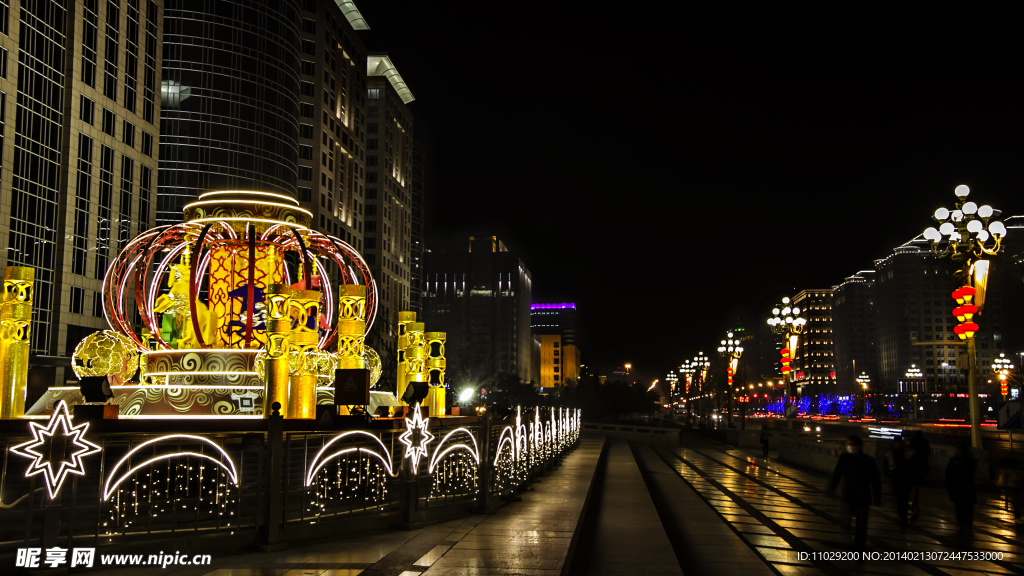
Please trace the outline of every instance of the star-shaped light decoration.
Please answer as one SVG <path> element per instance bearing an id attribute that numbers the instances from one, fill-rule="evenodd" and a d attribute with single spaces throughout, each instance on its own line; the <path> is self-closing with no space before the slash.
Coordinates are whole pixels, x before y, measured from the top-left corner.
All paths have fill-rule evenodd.
<path id="1" fill-rule="evenodd" d="M 32 459 L 32 463 L 24 475 L 28 477 L 43 473 L 51 500 L 59 494 L 63 482 L 68 474 L 84 475 L 85 471 L 82 459 L 86 456 L 100 452 L 101 448 L 83 438 L 90 424 L 86 423 L 73 427 L 66 403 L 61 400 L 53 412 L 46 427 L 30 421 L 30 430 L 33 435 L 34 440 L 9 448 L 12 453 Z"/>
<path id="2" fill-rule="evenodd" d="M 405 457 L 412 459 L 413 467 L 414 472 L 418 470 L 418 465 L 421 458 L 427 455 L 426 445 L 435 437 L 427 429 L 428 421 L 423 420 L 419 403 L 417 403 L 413 409 L 413 419 L 406 418 L 407 431 L 399 437 L 400 442 L 406 446 Z"/>

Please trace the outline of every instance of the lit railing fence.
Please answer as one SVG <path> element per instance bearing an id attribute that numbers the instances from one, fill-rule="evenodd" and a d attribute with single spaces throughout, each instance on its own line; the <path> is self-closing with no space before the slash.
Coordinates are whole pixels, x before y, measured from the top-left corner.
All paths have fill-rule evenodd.
<path id="1" fill-rule="evenodd" d="M 488 508 L 511 497 L 576 445 L 582 427 L 578 409 L 542 408 L 519 409 L 510 418 L 495 421 L 489 414 L 467 425 L 451 424 L 461 419 L 408 419 L 373 421 L 361 430 L 286 431 L 280 417 L 269 418 L 263 431 L 166 433 L 162 434 L 87 430 L 79 435 L 65 433 L 81 427 L 51 419 L 48 435 L 38 423 L 32 435 L 0 432 L 0 557 L 13 555 L 18 547 L 101 547 L 150 549 L 155 542 L 186 539 L 193 550 L 202 539 L 211 550 L 225 551 L 255 544 L 271 546 L 390 527 L 409 527 Z"/>

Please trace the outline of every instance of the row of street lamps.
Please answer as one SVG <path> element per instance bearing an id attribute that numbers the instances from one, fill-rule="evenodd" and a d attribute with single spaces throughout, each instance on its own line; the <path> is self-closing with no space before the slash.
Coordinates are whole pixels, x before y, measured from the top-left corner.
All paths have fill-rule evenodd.
<path id="1" fill-rule="evenodd" d="M 979 328 L 973 317 L 983 311 L 989 272 L 989 259 L 997 255 L 1007 231 L 1005 225 L 996 219 L 1001 212 L 987 205 L 980 206 L 968 199 L 970 188 L 960 184 L 954 191 L 956 198 L 953 209 L 940 208 L 931 216 L 939 226 L 927 228 L 922 235 L 930 244 L 932 250 L 939 258 L 948 258 L 957 267 L 954 275 L 958 288 L 951 294 L 957 303 L 952 311 L 960 323 L 954 331 L 967 349 L 969 397 L 972 447 L 981 447 L 980 425 L 981 412 L 978 391 L 978 374 L 975 336 Z M 789 298 L 783 298 L 781 303 L 773 308 L 768 324 L 773 333 L 783 336 L 780 364 L 784 379 L 784 412 L 787 417 L 794 417 L 796 410 L 792 404 L 794 379 L 790 365 L 800 336 L 805 332 L 807 321 Z M 729 385 L 729 416 L 731 421 L 731 400 L 734 392 L 733 381 L 743 350 L 740 337 L 729 331 L 717 350 L 728 363 L 727 374 Z M 710 363 L 702 353 L 691 361 L 686 361 L 680 369 L 686 380 L 686 396 L 690 396 L 690 386 L 696 383 L 700 392 Z M 1006 380 L 1012 367 L 1002 354 L 1003 360 L 997 360 L 995 370 L 1006 396 Z M 856 378 L 866 398 L 872 379 L 862 371 Z M 906 375 L 907 379 L 921 380 L 923 376 L 919 368 L 913 365 Z M 741 395 L 737 400 L 742 403 L 747 398 Z"/>

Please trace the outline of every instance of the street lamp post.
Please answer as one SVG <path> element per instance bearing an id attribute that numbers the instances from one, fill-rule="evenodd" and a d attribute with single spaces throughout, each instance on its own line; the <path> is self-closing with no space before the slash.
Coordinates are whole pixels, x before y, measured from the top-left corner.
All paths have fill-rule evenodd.
<path id="1" fill-rule="evenodd" d="M 731 399 L 733 395 L 733 382 L 739 359 L 742 355 L 743 351 L 739 337 L 734 339 L 734 333 L 730 331 L 727 334 L 727 339 L 721 341 L 721 345 L 718 349 L 720 355 L 728 360 L 727 373 L 728 390 L 727 401 L 728 421 L 731 425 L 732 420 L 731 405 Z M 745 430 L 745 410 L 741 417 L 741 429 Z"/>
<path id="2" fill-rule="evenodd" d="M 988 205 L 979 206 L 972 201 L 966 201 L 971 189 L 965 185 L 958 185 L 954 191 L 956 198 L 954 211 L 939 207 L 932 218 L 940 224 L 939 228 L 930 227 L 924 231 L 923 238 L 929 241 L 933 252 L 941 258 L 948 257 L 957 268 L 954 275 L 961 287 L 951 294 L 959 306 L 952 311 L 961 323 L 954 330 L 961 340 L 966 340 L 968 360 L 968 391 L 970 411 L 972 448 L 981 449 L 980 404 L 978 393 L 978 374 L 975 335 L 979 326 L 972 321 L 972 315 L 981 313 L 984 306 L 986 289 L 989 272 L 989 258 L 998 254 L 1002 240 L 1006 234 L 1006 226 L 1001 222 L 992 219 L 999 213 Z"/>
<path id="3" fill-rule="evenodd" d="M 916 364 L 912 364 L 905 374 L 905 388 L 908 388 L 912 395 L 913 401 L 913 416 L 916 420 L 918 416 L 917 414 L 918 408 L 917 404 L 918 390 L 918 384 L 924 380 L 924 376 L 922 371 L 916 367 Z"/>
<path id="4" fill-rule="evenodd" d="M 870 376 L 866 372 L 862 372 L 856 379 L 861 386 L 864 405 L 864 415 L 867 416 L 868 415 L 867 404 L 867 399 L 868 391 L 870 386 L 871 380 Z"/>
<path id="5" fill-rule="evenodd" d="M 693 360 L 691 366 L 694 371 L 694 378 L 696 382 L 698 390 L 699 408 L 700 417 L 706 419 L 704 398 L 703 385 L 706 381 L 707 370 L 710 365 L 709 359 L 700 352 Z"/>
<path id="6" fill-rule="evenodd" d="M 994 360 L 993 361 L 993 370 L 996 374 L 1000 383 L 1000 391 L 1004 401 L 1008 400 L 1009 391 L 1008 386 L 1008 381 L 1010 373 L 1014 368 L 1009 359 L 1005 357 L 1005 353 L 1000 353 L 1000 357 Z"/>
<path id="7" fill-rule="evenodd" d="M 780 305 L 776 306 L 772 311 L 773 316 L 767 321 L 772 331 L 777 334 L 785 334 L 784 338 L 781 362 L 782 366 L 781 370 L 786 381 L 784 404 L 784 412 L 787 418 L 795 416 L 795 411 L 791 413 L 790 406 L 792 395 L 792 381 L 790 364 L 793 358 L 798 336 L 804 332 L 807 320 L 800 316 L 800 308 L 790 306 L 790 298 L 784 297 Z"/>

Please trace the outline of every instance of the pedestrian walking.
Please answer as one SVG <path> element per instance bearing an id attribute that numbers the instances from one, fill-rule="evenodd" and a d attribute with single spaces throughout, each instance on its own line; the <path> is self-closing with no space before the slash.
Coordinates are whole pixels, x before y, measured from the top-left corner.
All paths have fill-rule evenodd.
<path id="1" fill-rule="evenodd" d="M 898 438 L 893 441 L 893 446 L 886 455 L 884 463 L 887 478 L 891 480 L 896 501 L 896 511 L 899 525 L 906 525 L 911 492 L 915 482 L 915 474 L 912 457 L 912 453 L 906 446 L 902 438 Z"/>
<path id="2" fill-rule="evenodd" d="M 865 551 L 869 511 L 871 505 L 880 505 L 881 495 L 881 483 L 875 459 L 863 453 L 863 442 L 858 436 L 849 436 L 846 446 L 847 453 L 840 455 L 829 484 L 829 493 L 834 492 L 837 486 L 842 483 L 841 497 L 843 506 L 843 514 L 848 528 L 851 515 L 856 518 L 854 541 L 856 551 Z"/>
<path id="3" fill-rule="evenodd" d="M 912 463 L 914 470 L 913 484 L 910 495 L 911 501 L 911 519 L 916 521 L 919 517 L 920 511 L 920 487 L 923 483 L 929 468 L 929 458 L 931 454 L 931 449 L 930 444 L 924 436 L 921 430 L 917 430 L 909 442 L 912 453 Z"/>
<path id="4" fill-rule="evenodd" d="M 973 524 L 974 507 L 977 497 L 974 478 L 976 463 L 968 445 L 964 442 L 960 442 L 957 446 L 957 454 L 949 460 L 945 473 L 947 491 L 951 500 L 954 504 L 958 523 L 962 531 L 969 531 Z"/>
<path id="5" fill-rule="evenodd" d="M 762 445 L 763 453 L 763 457 L 768 457 L 769 453 L 770 436 L 769 433 L 768 428 L 762 425 L 760 436 L 760 441 Z"/>

